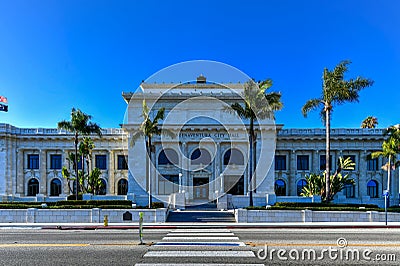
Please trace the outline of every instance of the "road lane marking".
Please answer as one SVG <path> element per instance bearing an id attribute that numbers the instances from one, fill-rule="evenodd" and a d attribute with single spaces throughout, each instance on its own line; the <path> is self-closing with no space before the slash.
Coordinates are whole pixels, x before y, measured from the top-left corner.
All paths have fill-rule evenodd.
<path id="1" fill-rule="evenodd" d="M 0 248 L 15 247 L 83 247 L 90 246 L 90 244 L 0 244 Z"/>
<path id="2" fill-rule="evenodd" d="M 63 244 L 51 243 L 41 244 L 37 243 L 23 244 L 13 243 L 15 244 L 0 244 L 0 248 L 8 248 L 29 247 L 78 247 L 99 246 L 136 246 L 139 244 L 137 243 L 101 243 L 97 244 L 79 243 L 71 243 Z"/>
<path id="3" fill-rule="evenodd" d="M 149 251 L 143 256 L 146 257 L 255 257 L 255 254 L 251 251 Z"/>
<path id="4" fill-rule="evenodd" d="M 198 237 L 200 236 L 194 237 L 169 237 L 167 236 L 162 239 L 163 240 L 182 240 L 180 241 L 189 240 L 239 240 L 239 238 L 237 237 Z"/>

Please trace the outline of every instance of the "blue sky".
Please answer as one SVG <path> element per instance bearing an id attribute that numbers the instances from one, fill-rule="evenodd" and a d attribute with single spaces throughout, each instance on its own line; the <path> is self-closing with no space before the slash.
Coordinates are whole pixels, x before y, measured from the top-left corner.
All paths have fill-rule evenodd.
<path id="1" fill-rule="evenodd" d="M 0 94 L 9 99 L 9 113 L 0 112 L 0 121 L 22 127 L 55 127 L 59 120 L 68 119 L 71 108 L 76 107 L 93 116 L 93 120 L 105 128 L 118 126 L 123 121 L 126 105 L 121 96 L 122 91 L 134 91 L 142 81 L 161 69 L 180 62 L 199 59 L 219 61 L 234 66 L 257 80 L 271 78 L 274 82 L 273 89 L 282 93 L 285 108 L 276 115 L 277 123 L 284 124 L 286 128 L 304 128 L 323 127 L 317 111 L 307 118 L 303 118 L 300 109 L 307 100 L 319 96 L 321 92 L 321 78 L 324 67 L 331 69 L 343 59 L 352 60 L 348 77 L 364 76 L 375 80 L 374 86 L 363 90 L 360 95 L 360 102 L 336 107 L 333 114 L 332 127 L 359 127 L 362 120 L 370 114 L 378 117 L 380 128 L 399 123 L 400 91 L 400 1 L 341 0 L 335 1 L 290 1 L 286 0 L 220 1 L 211 0 L 193 1 L 112 1 L 42 0 L 38 1 L 0 0 Z"/>

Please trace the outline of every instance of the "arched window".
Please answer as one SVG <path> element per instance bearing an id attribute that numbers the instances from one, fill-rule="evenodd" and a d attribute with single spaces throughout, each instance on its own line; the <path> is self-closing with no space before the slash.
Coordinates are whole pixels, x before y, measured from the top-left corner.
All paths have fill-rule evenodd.
<path id="1" fill-rule="evenodd" d="M 378 198 L 378 183 L 374 180 L 370 180 L 367 184 L 367 192 L 368 196 L 370 196 L 372 198 Z"/>
<path id="2" fill-rule="evenodd" d="M 52 180 L 50 184 L 50 196 L 58 196 L 62 193 L 62 189 L 61 182 L 59 179 L 56 178 Z"/>
<path id="3" fill-rule="evenodd" d="M 96 192 L 98 192 L 95 194 L 100 195 L 106 195 L 107 189 L 106 181 L 104 179 L 100 179 L 100 185 L 99 183 L 98 188 Z"/>
<path id="4" fill-rule="evenodd" d="M 276 196 L 286 196 L 286 183 L 281 179 L 279 179 L 275 181 L 275 192 Z"/>
<path id="5" fill-rule="evenodd" d="M 118 182 L 118 195 L 127 195 L 128 189 L 128 181 L 125 179 L 120 179 Z"/>
<path id="6" fill-rule="evenodd" d="M 240 150 L 236 149 L 230 149 L 226 151 L 224 155 L 223 162 L 224 165 L 244 165 L 244 157 Z"/>
<path id="7" fill-rule="evenodd" d="M 37 179 L 33 178 L 28 181 L 28 185 L 27 196 L 36 196 L 39 192 L 39 181 Z"/>
<path id="8" fill-rule="evenodd" d="M 209 152 L 205 149 L 200 148 L 196 148 L 191 155 L 191 163 L 195 165 L 201 164 L 206 165 L 210 164 L 211 162 L 211 156 Z"/>
<path id="9" fill-rule="evenodd" d="M 307 184 L 307 181 L 304 179 L 302 179 L 298 181 L 297 184 L 297 196 L 301 196 L 302 191 L 304 186 L 308 185 Z"/>
<path id="10" fill-rule="evenodd" d="M 344 187 L 344 194 L 346 197 L 347 198 L 354 198 L 355 196 L 355 185 L 353 184 L 346 184 Z"/>
<path id="11" fill-rule="evenodd" d="M 161 165 L 170 165 L 175 164 L 173 165 L 178 165 L 179 162 L 178 155 L 175 150 L 171 149 L 166 149 L 161 151 L 158 157 L 158 164 Z"/>

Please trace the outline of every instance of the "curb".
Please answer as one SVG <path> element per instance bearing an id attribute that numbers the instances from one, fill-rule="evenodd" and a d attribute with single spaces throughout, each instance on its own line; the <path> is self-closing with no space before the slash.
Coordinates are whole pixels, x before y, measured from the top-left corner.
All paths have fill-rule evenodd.
<path id="1" fill-rule="evenodd" d="M 216 225 L 206 224 L 202 225 L 200 224 L 196 225 L 192 224 L 185 225 L 179 224 L 181 225 L 144 225 L 142 229 L 189 229 L 187 228 L 196 229 L 210 228 L 231 229 L 400 229 L 400 225 L 333 225 L 268 225 Z M 75 226 L 39 226 L 43 230 L 126 230 L 139 229 L 139 225 L 126 225 L 95 226 Z"/>

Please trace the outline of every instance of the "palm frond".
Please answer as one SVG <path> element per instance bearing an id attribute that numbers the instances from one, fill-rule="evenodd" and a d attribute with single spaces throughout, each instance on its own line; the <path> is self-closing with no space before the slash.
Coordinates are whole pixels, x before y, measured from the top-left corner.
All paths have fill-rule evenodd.
<path id="1" fill-rule="evenodd" d="M 245 109 L 241 104 L 237 103 L 233 103 L 231 106 L 226 108 L 228 112 L 232 113 L 236 112 L 237 113 L 239 117 L 245 118 L 249 118 Z"/>
<path id="2" fill-rule="evenodd" d="M 63 120 L 57 123 L 59 124 L 57 125 L 58 129 L 63 129 L 69 131 L 69 132 L 73 132 L 73 127 L 71 122 L 69 121 Z"/>
<path id="3" fill-rule="evenodd" d="M 304 117 L 308 117 L 307 116 L 309 112 L 318 108 L 320 108 L 323 103 L 321 100 L 322 99 L 315 98 L 307 101 L 302 108 L 302 113 Z"/>
<path id="4" fill-rule="evenodd" d="M 164 118 L 165 112 L 165 108 L 163 107 L 161 108 L 157 111 L 157 113 L 155 117 L 154 117 L 153 121 L 154 125 L 156 122 L 157 124 L 159 120 L 163 120 Z"/>

